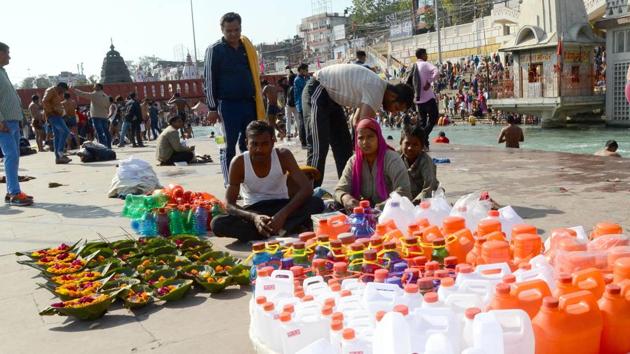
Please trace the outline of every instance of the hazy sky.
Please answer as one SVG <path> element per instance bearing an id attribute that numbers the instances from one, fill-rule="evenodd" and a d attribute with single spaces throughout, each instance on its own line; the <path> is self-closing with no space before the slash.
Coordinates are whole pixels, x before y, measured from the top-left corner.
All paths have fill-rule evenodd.
<path id="1" fill-rule="evenodd" d="M 139 56 L 154 55 L 166 60 L 178 60 L 189 50 L 193 55 L 193 42 L 189 0 L 63 0 L 59 1 L 41 0 L 5 0 L 0 28 L 0 41 L 9 45 L 12 59 L 6 69 L 13 83 L 20 83 L 25 77 L 43 74 L 56 75 L 63 71 L 77 72 L 77 65 L 83 63 L 85 75 L 99 75 L 104 56 L 109 49 L 111 36 L 116 48 L 126 60 L 137 60 Z M 271 0 L 265 1 L 243 0 L 193 0 L 198 58 L 202 60 L 206 47 L 221 37 L 219 22 L 221 15 L 230 11 L 238 12 L 243 17 L 243 34 L 249 37 L 254 43 L 278 41 L 295 35 L 301 18 L 312 15 L 311 0 Z M 351 0 L 332 0 L 332 11 L 341 13 L 351 4 Z"/>

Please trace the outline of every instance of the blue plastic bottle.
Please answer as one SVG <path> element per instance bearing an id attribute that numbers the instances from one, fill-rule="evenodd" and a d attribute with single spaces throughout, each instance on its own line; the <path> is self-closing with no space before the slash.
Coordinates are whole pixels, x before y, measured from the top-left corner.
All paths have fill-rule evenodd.
<path id="1" fill-rule="evenodd" d="M 374 230 L 370 226 L 364 210 L 362 207 L 354 207 L 352 216 L 351 214 L 349 220 L 351 227 L 351 231 L 357 239 L 360 238 L 369 238 L 374 234 Z"/>
<path id="2" fill-rule="evenodd" d="M 359 202 L 360 206 L 364 208 L 364 212 L 366 215 L 366 217 L 370 226 L 373 230 L 375 229 L 378 222 L 377 216 L 374 209 L 371 208 L 369 200 L 363 200 Z"/>
<path id="3" fill-rule="evenodd" d="M 194 211 L 193 226 L 193 233 L 198 236 L 202 236 L 207 234 L 207 227 L 208 211 L 205 207 L 197 206 Z"/>
<path id="4" fill-rule="evenodd" d="M 257 270 L 267 265 L 271 258 L 270 254 L 266 251 L 266 247 L 264 242 L 257 242 L 252 245 L 252 251 L 254 254 L 252 258 L 252 265 L 250 271 L 250 281 L 255 281 L 257 274 Z"/>
<path id="5" fill-rule="evenodd" d="M 269 265 L 276 269 L 280 269 L 282 265 L 282 260 L 284 256 L 283 253 L 282 247 L 280 246 L 280 242 L 276 240 L 273 240 L 266 243 L 266 252 L 270 255 Z"/>
<path id="6" fill-rule="evenodd" d="M 314 254 L 314 259 L 327 259 L 330 251 L 330 247 L 329 236 L 327 235 L 319 235 L 317 238 L 317 246 L 315 247 Z"/>
<path id="7" fill-rule="evenodd" d="M 145 237 L 155 237 L 157 234 L 157 226 L 156 219 L 152 211 L 145 211 L 140 221 L 140 234 Z"/>

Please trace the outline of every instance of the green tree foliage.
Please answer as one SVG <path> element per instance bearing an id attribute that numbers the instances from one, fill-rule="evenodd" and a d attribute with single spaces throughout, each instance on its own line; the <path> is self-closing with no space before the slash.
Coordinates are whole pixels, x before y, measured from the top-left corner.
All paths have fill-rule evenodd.
<path id="1" fill-rule="evenodd" d="M 29 89 L 34 87 L 35 79 L 35 77 L 28 77 L 24 78 L 19 86 L 23 89 Z"/>
<path id="2" fill-rule="evenodd" d="M 35 79 L 35 87 L 38 88 L 47 88 L 53 86 L 53 84 L 49 78 L 47 76 L 41 75 Z"/>
<path id="3" fill-rule="evenodd" d="M 377 22 L 384 22 L 387 16 L 398 13 L 411 10 L 412 3 L 408 0 L 352 0 L 352 6 L 349 11 L 352 22 L 358 25 L 360 25 Z"/>

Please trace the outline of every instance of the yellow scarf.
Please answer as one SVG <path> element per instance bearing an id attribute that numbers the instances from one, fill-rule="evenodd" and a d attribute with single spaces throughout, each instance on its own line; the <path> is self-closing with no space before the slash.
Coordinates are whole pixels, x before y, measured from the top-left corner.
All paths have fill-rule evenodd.
<path id="1" fill-rule="evenodd" d="M 259 65 L 257 55 L 256 49 L 250 40 L 246 37 L 242 35 L 241 40 L 244 46 L 246 52 L 249 65 L 252 75 L 254 83 L 255 88 L 255 92 L 256 114 L 258 120 L 265 120 L 266 116 L 262 96 L 262 91 L 260 79 Z"/>

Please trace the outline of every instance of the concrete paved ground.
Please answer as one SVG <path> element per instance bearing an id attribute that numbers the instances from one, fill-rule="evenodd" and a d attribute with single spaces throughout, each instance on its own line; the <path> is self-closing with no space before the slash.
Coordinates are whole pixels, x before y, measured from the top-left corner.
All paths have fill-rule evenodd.
<path id="1" fill-rule="evenodd" d="M 21 161 L 20 174 L 37 178 L 22 184 L 22 189 L 36 197 L 36 204 L 29 208 L 0 207 L 0 315 L 0 353 L 61 353 L 70 350 L 83 353 L 202 353 L 245 353 L 253 352 L 247 334 L 249 289 L 235 288 L 214 296 L 200 293 L 189 295 L 182 301 L 166 306 L 151 306 L 135 312 L 128 311 L 117 305 L 102 319 L 91 322 L 78 322 L 62 317 L 39 317 L 38 312 L 54 301 L 50 293 L 36 287 L 37 271 L 16 263 L 15 251 L 53 246 L 62 242 L 71 243 L 79 239 L 97 239 L 99 234 L 110 240 L 120 239 L 129 226 L 129 221 L 119 216 L 123 201 L 105 197 L 115 170 L 116 161 L 82 165 L 77 158 L 69 165 L 54 165 L 52 153 L 47 152 L 25 157 Z M 583 225 L 589 229 L 598 221 L 607 220 L 621 222 L 626 230 L 630 229 L 630 160 L 611 159 L 589 156 L 531 151 L 510 151 L 503 149 L 453 145 L 433 147 L 432 157 L 449 157 L 453 163 L 439 166 L 438 175 L 452 203 L 463 194 L 486 189 L 496 201 L 503 205 L 512 204 L 518 212 L 546 236 L 553 227 Z M 223 195 L 223 188 L 219 165 L 215 164 L 183 167 L 154 167 L 162 184 L 179 183 L 187 189 Z M 151 141 L 146 148 L 116 150 L 120 159 L 133 155 L 151 161 L 154 157 L 154 145 Z M 228 249 L 243 257 L 247 255 L 247 246 L 233 243 L 231 239 L 213 239 L 218 248 Z M 200 137 L 195 142 L 198 153 L 208 153 L 217 158 L 215 143 Z M 331 191 L 337 180 L 332 157 L 328 159 L 325 187 Z M 292 146 L 299 163 L 304 163 L 305 152 Z M 62 183 L 60 188 L 48 188 L 48 182 Z"/>

